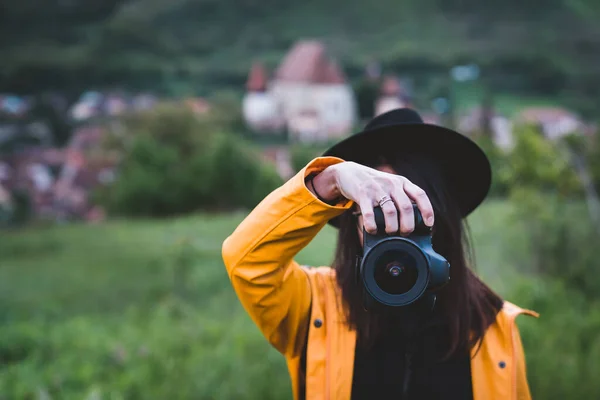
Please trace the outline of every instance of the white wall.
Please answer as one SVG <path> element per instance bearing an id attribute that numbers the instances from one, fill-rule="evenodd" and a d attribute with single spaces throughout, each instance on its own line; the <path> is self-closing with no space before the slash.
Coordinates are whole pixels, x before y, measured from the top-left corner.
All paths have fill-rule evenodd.
<path id="1" fill-rule="evenodd" d="M 305 110 L 314 108 L 314 102 L 312 96 L 312 89 L 311 85 L 304 83 L 274 81 L 270 86 L 269 91 L 280 104 L 285 118 L 288 119 Z"/>
<path id="2" fill-rule="evenodd" d="M 338 137 L 351 131 L 357 118 L 357 108 L 353 91 L 348 85 L 338 84 L 340 85 L 320 85 L 315 87 L 314 92 L 314 102 L 318 105 L 321 118 L 322 121 L 330 133 L 330 137 Z"/>
<path id="3" fill-rule="evenodd" d="M 564 116 L 559 118 L 551 123 L 543 123 L 543 127 L 546 135 L 549 139 L 554 140 L 573 133 L 580 133 L 576 132 L 582 128 L 582 123 L 576 118 L 568 116 Z"/>
<path id="4" fill-rule="evenodd" d="M 317 111 L 318 126 L 325 130 L 324 134 L 330 137 L 340 136 L 351 131 L 357 116 L 356 105 L 353 91 L 348 85 L 342 84 L 320 85 L 302 83 L 274 81 L 270 88 L 271 92 L 281 105 L 286 119 L 296 119 L 297 115 L 305 111 Z"/>
<path id="5" fill-rule="evenodd" d="M 243 99 L 242 110 L 245 121 L 253 128 L 258 128 L 262 126 L 273 124 L 276 121 L 281 119 L 276 103 L 272 96 L 268 93 L 248 92 Z"/>

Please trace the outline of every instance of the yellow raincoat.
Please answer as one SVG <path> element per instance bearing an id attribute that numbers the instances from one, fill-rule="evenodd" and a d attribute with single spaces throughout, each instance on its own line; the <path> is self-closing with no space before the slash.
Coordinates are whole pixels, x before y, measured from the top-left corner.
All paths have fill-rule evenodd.
<path id="1" fill-rule="evenodd" d="M 352 206 L 351 200 L 332 206 L 319 201 L 305 186 L 305 177 L 344 160 L 332 157 L 322 157 L 314 160 L 289 181 L 266 197 L 225 241 L 222 250 L 223 259 L 233 286 L 242 304 L 269 342 L 286 358 L 295 398 L 298 399 L 300 361 L 305 343 L 307 347 L 305 400 L 350 400 L 355 349 L 356 332 L 346 327 L 334 270 L 328 267 L 307 268 L 294 261 L 295 255 L 313 239 L 330 218 L 337 216 Z M 471 367 L 474 400 L 527 400 L 531 398 L 526 375 L 525 359 L 520 336 L 514 319 L 521 314 L 538 315 L 506 302 L 495 322 L 486 332 L 478 352 L 472 354 Z"/>

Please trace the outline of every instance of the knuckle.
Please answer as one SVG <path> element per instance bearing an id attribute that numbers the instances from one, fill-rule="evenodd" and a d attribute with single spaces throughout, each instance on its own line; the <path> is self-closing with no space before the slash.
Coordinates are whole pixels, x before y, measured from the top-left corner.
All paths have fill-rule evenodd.
<path id="1" fill-rule="evenodd" d="M 372 218 L 374 216 L 374 212 L 370 210 L 362 212 L 363 218 L 368 219 Z M 370 222 L 369 225 L 371 225 Z"/>
<path id="2" fill-rule="evenodd" d="M 405 221 L 402 225 L 402 229 L 406 230 L 411 231 L 414 229 L 414 223 L 411 219 L 410 221 Z"/>
<path id="3" fill-rule="evenodd" d="M 390 216 L 395 216 L 396 214 L 396 210 L 394 207 L 388 206 L 387 207 L 387 202 L 383 210 L 384 214 Z"/>
<path id="4" fill-rule="evenodd" d="M 408 213 L 413 211 L 413 209 L 412 204 L 407 202 L 400 205 L 400 208 L 402 212 Z"/>
<path id="5" fill-rule="evenodd" d="M 391 187 L 395 186 L 395 180 L 390 177 L 389 177 L 386 176 L 381 178 L 381 184 L 385 186 L 386 187 Z"/>
<path id="6" fill-rule="evenodd" d="M 414 228 L 412 221 L 405 221 L 405 222 L 401 224 L 401 230 L 404 232 L 411 232 Z"/>
<path id="7" fill-rule="evenodd" d="M 422 189 L 418 187 L 415 190 L 415 196 L 420 198 L 424 198 L 427 197 L 427 196 L 426 192 Z"/>

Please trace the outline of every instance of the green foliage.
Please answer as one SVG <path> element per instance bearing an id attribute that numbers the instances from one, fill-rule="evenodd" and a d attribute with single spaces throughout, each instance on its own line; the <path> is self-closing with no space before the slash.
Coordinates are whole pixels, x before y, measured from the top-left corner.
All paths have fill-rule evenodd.
<path id="1" fill-rule="evenodd" d="M 518 321 L 526 353 L 528 376 L 533 398 L 545 399 L 549 400 L 571 398 L 591 399 L 600 397 L 600 383 L 597 378 L 600 373 L 600 334 L 600 303 L 588 299 L 577 290 L 569 289 L 559 280 L 539 278 L 515 281 L 512 295 L 515 300 L 540 313 L 539 320 L 521 316 Z"/>
<path id="2" fill-rule="evenodd" d="M 586 148 L 587 151 L 585 152 L 594 183 L 596 188 L 600 188 L 600 138 L 598 135 L 590 140 L 589 144 Z"/>
<path id="3" fill-rule="evenodd" d="M 544 138 L 535 127 L 523 126 L 515 130 L 515 147 L 508 153 L 501 153 L 490 145 L 482 146 L 490 156 L 496 177 L 496 192 L 499 186 L 514 205 L 513 223 L 521 228 L 525 235 L 521 240 L 521 245 L 527 247 L 529 268 L 537 273 L 547 277 L 559 279 L 570 289 L 579 291 L 591 299 L 596 299 L 600 288 L 600 260 L 595 254 L 594 249 L 586 244 L 596 242 L 598 238 L 592 222 L 581 205 L 582 193 L 582 184 L 571 162 L 570 151 L 583 151 L 583 145 L 580 139 L 570 138 L 563 142 L 550 141 Z"/>
<path id="4" fill-rule="evenodd" d="M 290 150 L 291 162 L 293 170 L 296 172 L 300 171 L 303 168 L 311 161 L 315 158 L 319 157 L 327 150 L 327 146 L 306 145 L 299 144 L 291 146 Z"/>
<path id="5" fill-rule="evenodd" d="M 493 197 L 505 197 L 509 192 L 511 184 L 512 171 L 510 171 L 510 156 L 498 148 L 488 136 L 480 135 L 476 135 L 475 141 L 486 154 L 490 162 L 493 173 L 492 178 L 492 182 L 489 195 Z"/>
<path id="6" fill-rule="evenodd" d="M 15 190 L 12 194 L 12 211 L 9 220 L 11 224 L 22 225 L 26 223 L 32 219 L 33 215 L 33 209 L 32 200 L 29 194 L 24 190 Z"/>
<path id="7" fill-rule="evenodd" d="M 569 149 L 582 145 L 570 139 L 572 143 L 563 143 L 559 141 L 551 141 L 545 138 L 537 127 L 526 125 L 520 125 L 514 129 L 514 147 L 507 151 L 499 149 L 488 136 L 477 135 L 475 140 L 489 158 L 493 173 L 492 186 L 489 193 L 493 196 L 504 197 L 525 188 L 544 193 L 559 194 L 566 198 L 579 198 L 582 194 L 582 184 L 571 163 Z"/>
<path id="8" fill-rule="evenodd" d="M 45 393 L 52 398 L 92 398 L 131 399 L 188 399 L 193 398 L 246 399 L 285 399 L 290 390 L 284 364 L 272 351 L 265 356 L 265 341 L 250 325 L 249 321 L 239 318 L 234 321 L 199 315 L 192 307 L 174 299 L 166 299 L 156 305 L 155 309 L 144 315 L 134 309 L 124 310 L 122 317 L 101 318 L 84 316 L 54 324 L 39 322 L 22 322 L 4 328 L 0 334 L 0 356 L 3 366 L 0 382 L 0 389 L 5 398 L 36 398 L 38 394 Z"/>
<path id="9" fill-rule="evenodd" d="M 94 393 L 101 398 L 132 399 L 287 399 L 291 390 L 284 359 L 267 344 L 235 297 L 221 260 L 221 243 L 240 221 L 240 215 L 218 216 L 208 214 L 185 219 L 154 221 L 126 221 L 97 226 L 66 226 L 15 232 L 0 241 L 0 370 L 0 399 L 37 398 L 40 393 L 47 393 L 53 398 L 86 398 Z M 30 271 L 37 271 L 33 279 Z"/>
<path id="10" fill-rule="evenodd" d="M 564 196 L 570 196 L 581 194 L 581 184 L 570 163 L 568 155 L 560 145 L 544 138 L 539 130 L 532 126 L 522 126 L 515 128 L 515 139 L 516 143 L 509 160 L 509 171 L 505 172 L 510 174 L 509 178 L 512 187 L 517 189 L 525 187 L 534 188 L 543 192 L 559 193 Z"/>
<path id="11" fill-rule="evenodd" d="M 375 104 L 380 92 L 380 86 L 381 82 L 366 79 L 362 77 L 354 87 L 355 94 L 358 105 L 358 115 L 361 120 L 367 120 L 373 118 L 375 114 Z"/>
<path id="12" fill-rule="evenodd" d="M 134 88 L 149 88 L 178 95 L 191 94 L 221 86 L 242 87 L 252 59 L 261 57 L 270 64 L 279 60 L 297 38 L 325 38 L 354 78 L 360 74 L 368 60 L 376 59 L 393 71 L 411 75 L 447 75 L 448 68 L 457 63 L 475 60 L 490 74 L 498 77 L 498 87 L 522 87 L 546 94 L 559 94 L 562 88 L 569 87 L 568 95 L 582 107 L 593 108 L 598 79 L 598 44 L 589 39 L 598 33 L 596 6 L 592 6 L 593 0 L 558 0 L 528 3 L 496 0 L 487 2 L 426 0 L 398 2 L 382 0 L 371 6 L 365 15 L 363 2 L 354 0 L 341 4 L 333 0 L 300 2 L 284 1 L 204 1 L 194 0 L 129 2 L 117 0 L 95 3 L 32 0 L 24 3 L 9 2 L 3 9 L 0 37 L 12 38 L 0 44 L 5 61 L 0 79 L 0 86 L 9 91 L 31 92 L 47 88 L 77 92 L 93 86 L 104 87 L 116 84 Z M 46 18 L 56 22 L 53 26 L 43 23 Z"/>
<path id="13" fill-rule="evenodd" d="M 114 213 L 132 216 L 163 216 L 191 212 L 198 209 L 231 208 L 239 207 L 252 208 L 267 194 L 281 183 L 273 167 L 262 162 L 254 148 L 237 135 L 220 133 L 231 122 L 224 119 L 224 115 L 217 112 L 210 117 L 202 118 L 177 105 L 168 105 L 155 111 L 128 117 L 123 123 L 112 129 L 106 145 L 108 150 L 118 152 L 122 159 L 117 180 L 97 197 Z"/>
<path id="14" fill-rule="evenodd" d="M 14 231 L 0 241 L 0 399 L 38 398 L 46 393 L 54 398 L 175 399 L 281 399 L 290 397 L 290 384 L 283 357 L 267 344 L 237 300 L 221 261 L 221 243 L 246 214 L 218 215 L 211 213 L 176 219 L 111 221 L 98 226 L 72 225 Z M 541 312 L 540 319 L 524 317 L 518 319 L 527 355 L 529 379 L 534 398 L 546 399 L 581 398 L 599 398 L 598 372 L 600 316 L 598 303 L 556 279 L 532 274 L 528 247 L 515 246 L 515 239 L 521 239 L 523 227 L 508 217 L 513 212 L 514 204 L 492 201 L 485 204 L 470 219 L 480 274 L 484 280 L 509 300 L 521 306 Z M 308 265 L 325 265 L 330 261 L 336 234 L 327 226 L 297 257 L 298 262 Z M 575 221 L 582 221 L 581 207 L 577 206 L 568 215 Z"/>
<path id="15" fill-rule="evenodd" d="M 222 208 L 233 208 L 237 207 L 252 208 L 257 204 L 270 192 L 283 183 L 273 166 L 262 163 L 250 144 L 236 137 L 224 135 L 217 139 L 210 156 L 211 166 L 213 172 L 209 186 L 211 195 L 211 206 Z"/>
<path id="16" fill-rule="evenodd" d="M 569 289 L 577 291 L 591 300 L 600 299 L 600 259 L 597 255 L 596 249 L 589 244 L 598 242 L 598 236 L 591 221 L 587 216 L 586 210 L 581 203 L 573 203 L 568 201 L 556 194 L 539 192 L 531 189 L 522 188 L 513 192 L 512 200 L 515 204 L 515 216 L 516 223 L 527 235 L 527 243 L 529 250 L 531 266 L 537 273 L 560 280 Z"/>

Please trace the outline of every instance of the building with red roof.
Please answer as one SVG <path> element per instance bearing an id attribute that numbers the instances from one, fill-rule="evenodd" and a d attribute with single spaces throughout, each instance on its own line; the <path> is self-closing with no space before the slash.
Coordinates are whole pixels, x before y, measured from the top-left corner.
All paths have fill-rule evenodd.
<path id="1" fill-rule="evenodd" d="M 330 57 L 325 45 L 318 41 L 299 41 L 290 50 L 276 69 L 270 80 L 263 64 L 255 63 L 250 72 L 246 86 L 247 92 L 243 105 L 245 121 L 255 130 L 265 132 L 269 131 L 286 130 L 292 140 L 307 142 L 325 141 L 346 135 L 351 131 L 356 120 L 356 106 L 353 90 L 347 82 L 345 75 L 338 63 Z"/>

